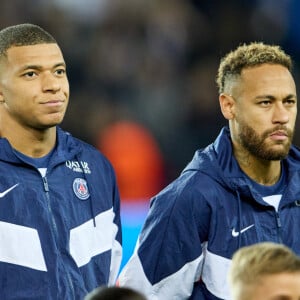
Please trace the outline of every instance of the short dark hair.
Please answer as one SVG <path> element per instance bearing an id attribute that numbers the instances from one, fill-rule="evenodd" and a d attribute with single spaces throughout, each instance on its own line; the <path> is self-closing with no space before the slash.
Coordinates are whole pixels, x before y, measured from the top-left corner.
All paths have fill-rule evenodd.
<path id="1" fill-rule="evenodd" d="M 285 67 L 291 72 L 292 68 L 292 62 L 291 57 L 284 52 L 279 46 L 275 45 L 268 45 L 261 42 L 253 42 L 249 44 L 244 44 L 240 46 L 236 49 L 230 52 L 222 58 L 220 64 L 216 80 L 219 89 L 219 93 L 223 93 L 225 88 L 226 82 L 241 75 L 243 69 L 261 65 L 262 64 L 277 64 L 281 65 Z"/>
<path id="2" fill-rule="evenodd" d="M 57 43 L 53 36 L 39 26 L 33 24 L 26 23 L 10 26 L 5 28 L 0 31 L 0 57 L 5 56 L 8 49 L 14 46 L 23 46 L 40 44 L 49 43 Z"/>

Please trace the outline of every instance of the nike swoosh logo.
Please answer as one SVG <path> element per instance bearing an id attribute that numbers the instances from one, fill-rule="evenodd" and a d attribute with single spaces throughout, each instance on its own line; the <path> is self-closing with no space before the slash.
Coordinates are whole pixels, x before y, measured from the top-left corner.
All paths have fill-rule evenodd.
<path id="1" fill-rule="evenodd" d="M 18 183 L 16 184 L 15 185 L 0 193 L 0 198 L 2 198 L 16 187 L 20 184 Z"/>
<path id="2" fill-rule="evenodd" d="M 235 237 L 239 236 L 239 234 L 241 234 L 248 230 L 249 229 L 255 225 L 253 224 L 241 230 L 240 232 L 236 231 L 235 232 L 235 228 L 232 229 L 232 236 Z"/>

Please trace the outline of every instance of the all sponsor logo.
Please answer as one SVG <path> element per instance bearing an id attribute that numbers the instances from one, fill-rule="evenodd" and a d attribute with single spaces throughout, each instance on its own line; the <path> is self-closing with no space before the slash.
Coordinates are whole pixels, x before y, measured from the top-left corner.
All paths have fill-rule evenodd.
<path id="1" fill-rule="evenodd" d="M 83 173 L 84 172 L 86 174 L 91 174 L 91 171 L 87 162 L 81 161 L 71 161 L 69 160 L 65 162 L 67 167 L 75 172 Z"/>
<path id="2" fill-rule="evenodd" d="M 236 231 L 234 227 L 232 230 L 232 236 L 235 237 L 236 237 L 248 230 L 254 226 L 254 224 L 253 224 L 249 226 L 240 230 L 241 231 Z"/>

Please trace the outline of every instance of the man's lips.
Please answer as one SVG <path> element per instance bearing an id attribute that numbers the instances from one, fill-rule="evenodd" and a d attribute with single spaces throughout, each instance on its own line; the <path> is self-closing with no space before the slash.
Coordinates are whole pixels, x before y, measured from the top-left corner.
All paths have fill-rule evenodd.
<path id="1" fill-rule="evenodd" d="M 59 106 L 63 104 L 64 102 L 64 100 L 48 100 L 50 101 L 41 102 L 40 104 L 47 106 Z"/>
<path id="2" fill-rule="evenodd" d="M 271 139 L 276 140 L 284 140 L 288 138 L 288 135 L 286 131 L 278 130 L 280 131 L 276 131 L 270 134 Z"/>

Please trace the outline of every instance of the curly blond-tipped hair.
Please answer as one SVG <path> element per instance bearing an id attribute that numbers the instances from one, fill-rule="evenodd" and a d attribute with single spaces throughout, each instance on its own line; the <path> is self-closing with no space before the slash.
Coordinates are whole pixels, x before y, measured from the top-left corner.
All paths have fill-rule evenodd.
<path id="1" fill-rule="evenodd" d="M 290 71 L 292 70 L 292 62 L 291 57 L 284 52 L 279 46 L 273 45 L 268 45 L 261 42 L 255 42 L 248 44 L 244 44 L 240 46 L 236 49 L 230 52 L 222 58 L 220 64 L 216 80 L 219 89 L 219 93 L 227 92 L 225 90 L 226 83 L 232 79 L 238 77 L 241 73 L 243 69 L 256 66 L 267 63 L 268 64 L 277 64 L 281 65 L 285 67 Z"/>
<path id="2" fill-rule="evenodd" d="M 242 248 L 233 255 L 232 263 L 229 272 L 229 280 L 232 295 L 234 295 L 233 299 L 240 299 L 240 295 L 244 295 L 243 299 L 247 299 L 246 294 L 246 290 L 251 286 L 256 286 L 264 276 L 285 273 L 292 273 L 290 274 L 300 273 L 300 257 L 296 255 L 293 251 L 286 246 L 270 242 L 263 242 Z"/>

